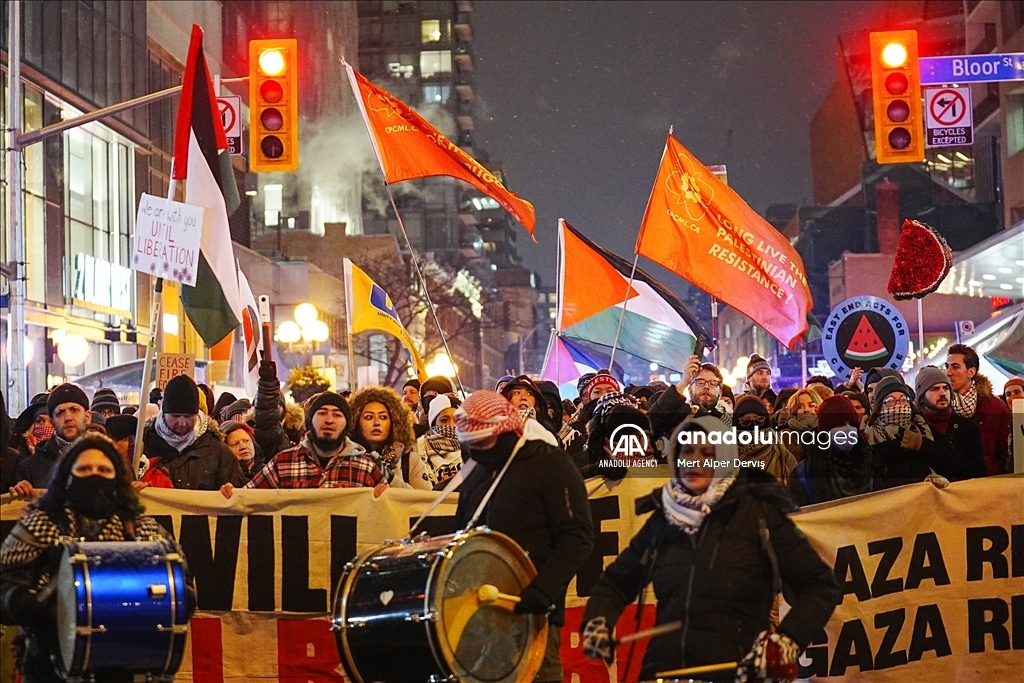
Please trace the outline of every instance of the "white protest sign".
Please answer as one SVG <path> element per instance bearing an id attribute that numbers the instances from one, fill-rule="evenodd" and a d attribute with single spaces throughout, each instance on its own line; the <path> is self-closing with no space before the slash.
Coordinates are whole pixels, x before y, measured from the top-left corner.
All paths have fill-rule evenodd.
<path id="1" fill-rule="evenodd" d="M 132 269 L 168 279 L 172 279 L 194 287 L 197 275 L 204 208 L 150 195 L 144 193 L 139 201 L 132 261 Z"/>

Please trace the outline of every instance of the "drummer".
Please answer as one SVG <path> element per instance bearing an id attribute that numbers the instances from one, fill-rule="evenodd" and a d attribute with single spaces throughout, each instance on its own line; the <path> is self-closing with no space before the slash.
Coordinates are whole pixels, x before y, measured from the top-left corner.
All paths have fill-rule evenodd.
<path id="1" fill-rule="evenodd" d="M 495 392 L 480 389 L 468 397 L 455 413 L 457 437 L 478 464 L 462 484 L 456 516 L 457 528 L 466 528 L 494 479 L 514 454 L 514 458 L 476 523 L 508 535 L 530 555 L 538 570 L 537 576 L 521 592 L 515 611 L 519 613 L 547 615 L 550 626 L 545 656 L 534 683 L 560 683 L 564 678 L 559 654 L 561 627 L 564 623 L 564 605 L 568 584 L 589 555 L 593 545 L 593 528 L 587 494 L 581 476 L 571 460 L 561 451 L 553 434 L 531 417 L 524 423 L 510 402 Z"/>
<path id="2" fill-rule="evenodd" d="M 784 487 L 762 469 L 732 467 L 737 456 L 736 445 L 706 445 L 706 434 L 727 429 L 719 419 L 708 416 L 684 421 L 672 435 L 674 476 L 662 488 L 661 504 L 618 558 L 601 574 L 583 616 L 583 652 L 589 657 L 614 662 L 611 632 L 624 609 L 652 582 L 657 600 L 656 626 L 680 621 L 679 630 L 652 638 L 646 649 L 640 679 L 654 679 L 658 673 L 696 666 L 740 661 L 740 668 L 696 676 L 705 680 L 795 680 L 799 654 L 825 625 L 842 596 L 832 572 L 786 514 L 797 510 Z M 792 607 L 774 632 L 769 633 L 769 612 L 781 584 Z M 696 445 L 680 445 L 680 434 L 689 432 L 684 439 Z"/>
<path id="3" fill-rule="evenodd" d="M 0 612 L 3 624 L 20 626 L 18 666 L 26 683 L 56 683 L 62 680 L 51 662 L 51 654 L 59 658 L 55 617 L 56 570 L 64 549 L 60 543 L 62 537 L 95 541 L 163 541 L 177 552 L 181 552 L 172 538 L 153 518 L 144 514 L 138 496 L 131 486 L 123 463 L 112 441 L 98 432 L 87 432 L 73 444 L 56 466 L 45 495 L 29 507 L 0 547 Z M 188 615 L 195 609 L 195 591 L 190 585 L 188 596 Z M 121 680 L 117 672 L 104 672 L 103 680 Z"/>

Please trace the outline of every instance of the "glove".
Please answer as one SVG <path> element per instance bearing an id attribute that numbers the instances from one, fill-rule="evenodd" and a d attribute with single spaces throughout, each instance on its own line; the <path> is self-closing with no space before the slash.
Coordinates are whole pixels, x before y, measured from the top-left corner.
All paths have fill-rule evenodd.
<path id="1" fill-rule="evenodd" d="M 162 399 L 162 394 L 161 389 L 155 388 L 151 390 L 149 397 L 149 403 L 159 404 Z"/>
<path id="2" fill-rule="evenodd" d="M 278 382 L 276 362 L 272 360 L 263 360 L 259 362 L 258 376 L 260 381 L 269 382 Z"/>
<path id="3" fill-rule="evenodd" d="M 545 615 L 554 609 L 553 601 L 540 589 L 536 587 L 531 583 L 522 590 L 519 597 L 522 599 L 515 605 L 514 612 L 518 614 L 532 614 Z"/>
<path id="4" fill-rule="evenodd" d="M 797 661 L 800 654 L 800 647 L 786 635 L 776 632 L 762 631 L 755 639 L 752 649 L 740 663 L 735 678 L 735 683 L 747 683 L 755 681 L 766 683 L 784 683 L 795 680 L 798 675 Z"/>
<path id="5" fill-rule="evenodd" d="M 604 616 L 588 620 L 583 633 L 582 649 L 585 656 L 591 659 L 602 659 L 610 667 L 614 661 L 614 652 L 612 639 Z"/>

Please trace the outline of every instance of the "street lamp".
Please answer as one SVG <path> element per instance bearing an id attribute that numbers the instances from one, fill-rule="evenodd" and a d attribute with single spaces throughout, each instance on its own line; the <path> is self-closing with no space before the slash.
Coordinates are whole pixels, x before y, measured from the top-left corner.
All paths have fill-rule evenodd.
<path id="1" fill-rule="evenodd" d="M 314 350 L 330 338 L 330 328 L 325 322 L 319 319 L 319 311 L 312 303 L 302 303 L 296 306 L 293 316 L 295 320 L 286 320 L 280 323 L 276 331 L 275 340 L 286 346 L 289 352 L 305 354 Z M 298 350 L 296 346 L 304 347 Z"/>
<path id="2" fill-rule="evenodd" d="M 425 370 L 428 377 L 441 376 L 451 378 L 456 376 L 458 371 L 458 366 L 452 362 L 449 356 L 444 351 L 439 351 L 430 362 L 426 364 Z"/>

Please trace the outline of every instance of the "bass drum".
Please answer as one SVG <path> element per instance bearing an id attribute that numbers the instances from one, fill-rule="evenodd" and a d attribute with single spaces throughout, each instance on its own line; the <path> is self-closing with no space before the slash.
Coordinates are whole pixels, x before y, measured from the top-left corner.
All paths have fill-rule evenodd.
<path id="1" fill-rule="evenodd" d="M 101 680 L 104 670 L 169 678 L 178 670 L 184 651 L 187 628 L 185 578 L 182 558 L 160 542 L 70 542 L 64 542 L 65 550 L 56 579 L 56 624 L 59 655 L 55 662 L 65 678 L 72 680 L 97 675 Z"/>
<path id="2" fill-rule="evenodd" d="M 510 537 L 483 528 L 457 534 L 377 546 L 347 564 L 334 596 L 333 625 L 341 661 L 353 683 L 431 683 L 450 680 L 466 683 L 529 683 L 541 666 L 547 642 L 547 618 L 536 615 L 521 615 L 498 603 L 480 604 L 477 595 L 480 586 L 489 583 L 508 595 L 518 595 L 537 573 L 524 551 Z"/>

